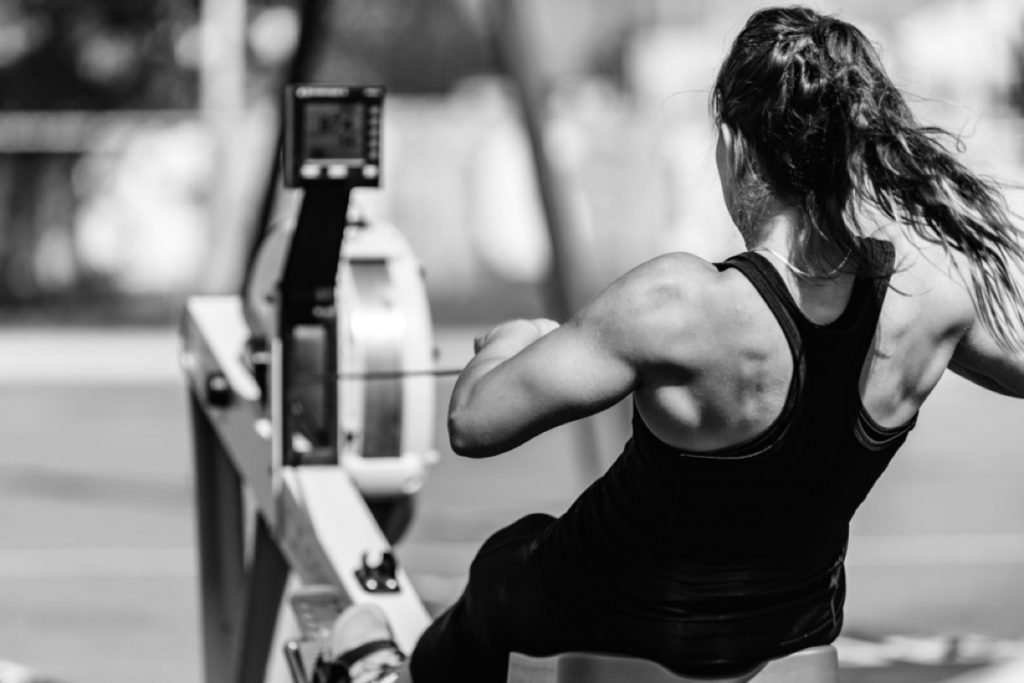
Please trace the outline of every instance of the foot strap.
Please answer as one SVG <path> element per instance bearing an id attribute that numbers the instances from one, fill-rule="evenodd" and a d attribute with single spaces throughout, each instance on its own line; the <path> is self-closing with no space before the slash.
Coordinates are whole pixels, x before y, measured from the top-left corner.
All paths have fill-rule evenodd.
<path id="1" fill-rule="evenodd" d="M 314 668 L 312 683 L 349 683 L 352 669 L 365 657 L 373 653 L 385 650 L 392 650 L 397 653 L 401 653 L 397 644 L 391 640 L 378 640 L 368 642 L 344 653 L 331 661 L 325 661 L 322 656 L 318 659 Z"/>

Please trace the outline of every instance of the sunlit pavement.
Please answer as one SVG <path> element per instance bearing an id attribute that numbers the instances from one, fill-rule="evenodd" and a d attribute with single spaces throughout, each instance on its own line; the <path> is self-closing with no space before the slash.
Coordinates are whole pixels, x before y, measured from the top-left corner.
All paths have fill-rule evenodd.
<path id="1" fill-rule="evenodd" d="M 0 332 L 0 434 L 4 447 L 0 460 L 3 523 L 0 533 L 0 683 L 17 680 L 15 663 L 72 683 L 129 680 L 180 682 L 200 680 L 196 581 L 186 394 L 176 366 L 177 343 L 173 331 L 68 331 L 56 329 Z M 1024 593 L 1024 463 L 1019 456 L 1024 429 L 1020 402 L 987 395 L 955 379 L 944 381 L 908 443 L 859 514 L 850 548 L 847 627 L 839 644 L 844 682 L 956 681 L 960 683 L 1023 681 Z M 548 434 L 504 457 L 481 462 L 445 456 L 419 500 L 419 516 L 398 551 L 429 607 L 439 609 L 460 591 L 467 565 L 481 539 L 497 528 L 530 511 L 560 512 L 585 483 L 569 429 Z M 440 367 L 456 367 L 467 359 L 472 331 L 456 329 L 439 332 Z M 441 406 L 447 401 L 451 379 L 439 385 Z"/>

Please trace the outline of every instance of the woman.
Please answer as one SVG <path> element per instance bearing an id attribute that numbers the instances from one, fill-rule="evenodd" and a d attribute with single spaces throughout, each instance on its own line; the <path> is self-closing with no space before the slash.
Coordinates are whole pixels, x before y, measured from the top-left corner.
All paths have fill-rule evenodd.
<path id="1" fill-rule="evenodd" d="M 717 160 L 725 202 L 748 250 L 720 265 L 683 252 L 656 257 L 617 280 L 567 323 L 519 320 L 499 325 L 476 341 L 476 354 L 455 385 L 448 418 L 452 448 L 469 458 L 498 455 L 555 426 L 599 411 L 632 394 L 634 406 L 633 435 L 618 461 L 559 518 L 530 515 L 488 539 L 474 562 L 464 596 L 426 631 L 410 660 L 414 681 L 504 681 L 509 650 L 541 655 L 567 650 L 618 652 L 652 659 L 686 674 L 726 675 L 749 670 L 764 660 L 835 640 L 841 629 L 845 589 L 843 565 L 851 516 L 913 427 L 918 410 L 947 367 L 984 387 L 1013 396 L 1024 397 L 1024 248 L 997 189 L 970 172 L 936 141 L 938 131 L 917 124 L 865 36 L 851 24 L 801 8 L 759 10 L 747 21 L 720 70 L 710 101 L 719 132 Z M 365 611 L 341 617 L 334 652 L 359 642 L 349 636 L 377 618 Z M 396 653 L 383 651 L 358 663 L 368 680 L 384 680 Z"/>

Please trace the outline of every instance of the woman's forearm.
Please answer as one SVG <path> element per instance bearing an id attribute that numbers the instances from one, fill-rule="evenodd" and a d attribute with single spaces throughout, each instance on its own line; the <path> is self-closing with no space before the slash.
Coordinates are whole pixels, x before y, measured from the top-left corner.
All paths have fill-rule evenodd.
<path id="1" fill-rule="evenodd" d="M 450 401 L 448 413 L 448 424 L 450 443 L 456 453 L 470 455 L 477 444 L 486 440 L 488 425 L 496 416 L 494 403 L 496 397 L 490 396 L 486 390 L 486 382 L 491 372 L 558 325 L 541 325 L 532 321 L 516 320 L 498 326 L 475 340 L 477 352 L 457 378 Z"/>

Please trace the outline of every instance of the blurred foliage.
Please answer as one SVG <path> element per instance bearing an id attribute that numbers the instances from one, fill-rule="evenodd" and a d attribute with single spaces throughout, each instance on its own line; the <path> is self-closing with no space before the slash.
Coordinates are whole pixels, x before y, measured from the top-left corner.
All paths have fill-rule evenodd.
<path id="1" fill-rule="evenodd" d="M 24 109 L 39 110 L 136 108 L 140 109 L 193 107 L 197 96 L 197 77 L 194 69 L 182 68 L 182 53 L 193 49 L 198 12 L 198 0 L 4 0 L 0 5 L 0 109 L 13 110 Z"/>
<path id="2" fill-rule="evenodd" d="M 417 93 L 444 93 L 462 79 L 470 75 L 494 71 L 495 63 L 489 40 L 480 27 L 474 25 L 458 0 L 346 0 L 330 3 L 326 18 L 325 35 L 315 61 L 318 66 L 312 76 L 314 80 L 360 83 L 385 83 L 392 92 Z"/>
<path id="3" fill-rule="evenodd" d="M 0 111 L 105 111 L 123 109 L 194 109 L 197 100 L 198 0 L 3 0 L 0 4 Z M 73 228 L 77 200 L 74 179 L 78 154 L 49 154 L 41 152 L 6 154 L 0 160 L 0 301 L 7 314 L 65 318 L 88 308 L 90 317 L 103 317 L 102 311 L 122 309 L 123 304 L 116 292 L 78 263 Z"/>

